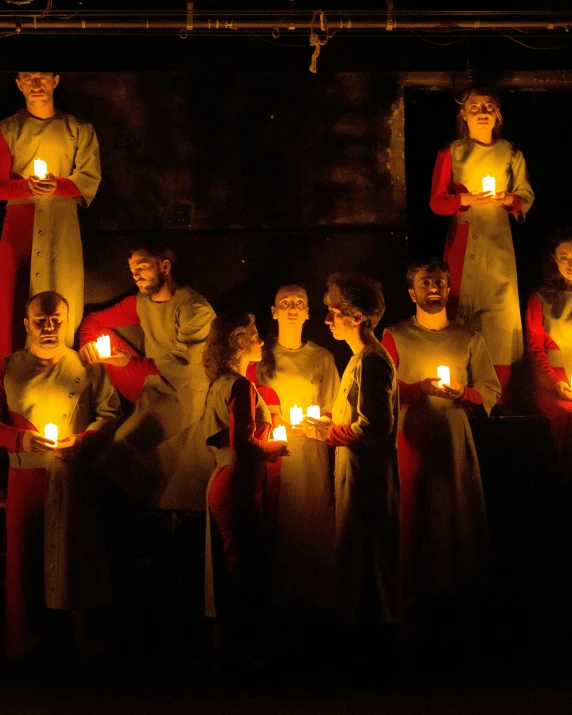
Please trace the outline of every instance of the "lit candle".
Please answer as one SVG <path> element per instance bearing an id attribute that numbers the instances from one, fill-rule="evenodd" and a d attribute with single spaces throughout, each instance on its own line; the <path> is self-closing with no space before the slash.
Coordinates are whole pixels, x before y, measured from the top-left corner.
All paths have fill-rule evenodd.
<path id="1" fill-rule="evenodd" d="M 483 192 L 490 192 L 494 194 L 496 193 L 496 182 L 494 177 L 488 175 L 482 179 L 482 188 Z"/>
<path id="2" fill-rule="evenodd" d="M 309 417 L 315 418 L 316 419 L 320 419 L 320 407 L 317 405 L 310 405 L 307 409 L 306 415 Z"/>
<path id="3" fill-rule="evenodd" d="M 287 441 L 286 429 L 284 425 L 280 425 L 273 429 L 273 437 L 274 441 Z"/>
<path id="4" fill-rule="evenodd" d="M 45 425 L 44 434 L 46 438 L 51 440 L 55 443 L 57 443 L 58 437 L 58 426 L 53 423 L 49 423 Z"/>
<path id="5" fill-rule="evenodd" d="M 437 371 L 437 375 L 440 381 L 438 386 L 442 388 L 445 385 L 450 385 L 450 371 L 449 367 L 445 366 L 438 366 Z"/>
<path id="6" fill-rule="evenodd" d="M 290 408 L 290 423 L 293 425 L 297 425 L 301 423 L 303 419 L 303 409 L 298 407 L 295 405 Z"/>
<path id="7" fill-rule="evenodd" d="M 33 161 L 34 167 L 34 173 L 37 177 L 41 179 L 45 179 L 47 172 L 47 163 L 39 158 Z"/>
<path id="8" fill-rule="evenodd" d="M 96 339 L 96 347 L 100 358 L 111 357 L 110 339 L 110 335 L 103 335 Z"/>

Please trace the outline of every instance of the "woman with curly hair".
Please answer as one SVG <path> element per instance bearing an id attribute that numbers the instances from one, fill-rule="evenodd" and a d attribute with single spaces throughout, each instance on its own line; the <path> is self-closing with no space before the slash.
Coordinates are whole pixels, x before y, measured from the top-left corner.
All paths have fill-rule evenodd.
<path id="1" fill-rule="evenodd" d="M 222 619 L 221 637 L 225 646 L 248 641 L 253 636 L 255 619 L 263 592 L 264 574 L 263 511 L 262 507 L 265 472 L 264 463 L 289 454 L 287 443 L 281 441 L 269 442 L 268 437 L 271 426 L 271 417 L 267 407 L 246 375 L 248 363 L 260 361 L 263 342 L 258 335 L 253 314 L 228 314 L 217 317 L 213 322 L 204 348 L 203 363 L 211 384 L 204 416 L 205 438 L 216 459 L 216 466 L 207 489 L 207 540 L 205 564 L 205 615 Z"/>
<path id="2" fill-rule="evenodd" d="M 565 481 L 570 479 L 572 467 L 572 391 L 570 384 L 572 373 L 572 226 L 555 233 L 550 242 L 550 251 L 547 275 L 542 287 L 529 298 L 526 315 L 526 331 L 527 353 L 536 375 L 535 398 L 537 407 L 549 419 L 558 463 L 559 473 Z"/>
<path id="3" fill-rule="evenodd" d="M 452 216 L 453 220 L 447 236 L 444 257 L 451 269 L 452 277 L 448 310 L 450 317 L 480 332 L 484 338 L 504 393 L 510 377 L 511 365 L 522 357 L 523 347 L 515 256 L 508 216 L 513 215 L 518 223 L 523 223 L 527 212 L 534 200 L 534 194 L 528 180 L 525 162 L 522 152 L 500 137 L 502 118 L 498 99 L 486 88 L 474 88 L 460 107 L 457 120 L 459 139 L 439 151 L 433 173 L 430 206 L 435 213 Z M 485 190 L 483 179 L 491 176 L 495 181 L 495 190 Z"/>

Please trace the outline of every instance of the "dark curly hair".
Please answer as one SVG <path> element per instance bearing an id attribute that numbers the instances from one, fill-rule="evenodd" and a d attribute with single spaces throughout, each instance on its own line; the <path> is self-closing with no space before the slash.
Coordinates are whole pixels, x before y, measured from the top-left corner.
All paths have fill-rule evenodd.
<path id="1" fill-rule="evenodd" d="M 327 291 L 323 301 L 327 305 L 334 304 L 345 316 L 352 317 L 358 312 L 362 313 L 364 320 L 362 324 L 364 328 L 373 330 L 379 322 L 385 311 L 385 302 L 381 288 L 381 284 L 371 278 L 355 273 L 344 273 L 338 272 L 330 275 L 327 282 Z"/>
<path id="2" fill-rule="evenodd" d="M 228 311 L 214 318 L 205 343 L 202 360 L 208 378 L 211 383 L 215 382 L 219 377 L 230 372 L 239 370 L 240 356 L 242 349 L 237 339 L 238 335 L 254 323 L 255 317 L 252 313 L 248 313 L 232 311 Z"/>

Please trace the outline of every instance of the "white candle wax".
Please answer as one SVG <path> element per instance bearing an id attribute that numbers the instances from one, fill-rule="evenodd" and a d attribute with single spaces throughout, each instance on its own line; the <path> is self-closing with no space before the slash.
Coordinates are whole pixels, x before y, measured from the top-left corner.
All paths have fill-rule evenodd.
<path id="1" fill-rule="evenodd" d="M 110 339 L 110 335 L 103 335 L 96 339 L 96 345 L 98 353 L 100 358 L 107 357 L 111 357 Z"/>
<path id="2" fill-rule="evenodd" d="M 284 425 L 279 425 L 279 426 L 273 429 L 273 437 L 274 441 L 287 441 L 286 429 Z"/>
<path id="3" fill-rule="evenodd" d="M 439 379 L 439 387 L 443 387 L 445 385 L 450 385 L 450 371 L 449 367 L 445 366 L 438 366 L 437 371 L 437 375 Z"/>
<path id="4" fill-rule="evenodd" d="M 44 436 L 48 439 L 52 440 L 53 442 L 57 442 L 58 438 L 58 426 L 53 423 L 49 423 L 45 425 L 44 432 Z"/>
<path id="5" fill-rule="evenodd" d="M 496 181 L 494 177 L 488 175 L 482 179 L 482 188 L 483 192 L 487 192 L 496 193 Z"/>
<path id="6" fill-rule="evenodd" d="M 293 425 L 297 425 L 301 423 L 303 419 L 303 409 L 295 405 L 290 408 L 290 423 Z"/>
<path id="7" fill-rule="evenodd" d="M 320 407 L 317 405 L 310 405 L 307 409 L 306 414 L 309 418 L 310 417 L 317 419 L 320 419 Z"/>
<path id="8" fill-rule="evenodd" d="M 34 173 L 38 178 L 43 179 L 46 177 L 47 171 L 47 163 L 39 158 L 33 161 L 34 167 Z"/>

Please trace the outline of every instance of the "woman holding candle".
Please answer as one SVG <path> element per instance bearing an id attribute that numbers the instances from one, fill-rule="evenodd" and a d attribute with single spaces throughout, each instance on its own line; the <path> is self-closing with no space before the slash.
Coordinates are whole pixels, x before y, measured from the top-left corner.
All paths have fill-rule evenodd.
<path id="1" fill-rule="evenodd" d="M 483 335 L 504 392 L 510 376 L 511 364 L 521 358 L 523 347 L 515 257 L 509 222 L 509 213 L 521 224 L 534 199 L 534 194 L 528 181 L 523 154 L 506 140 L 500 139 L 502 117 L 498 100 L 486 89 L 474 88 L 460 107 L 458 118 L 459 139 L 438 153 L 432 180 L 430 207 L 436 213 L 454 217 L 446 241 L 444 258 L 451 268 L 452 276 L 449 315 Z M 493 178 L 496 190 L 491 191 Z"/>
<path id="2" fill-rule="evenodd" d="M 227 646 L 244 639 L 252 639 L 252 630 L 263 593 L 264 572 L 262 503 L 265 472 L 263 463 L 289 454 L 288 445 L 282 441 L 268 442 L 271 420 L 269 410 L 246 375 L 249 362 L 260 360 L 263 342 L 259 337 L 252 314 L 227 314 L 214 319 L 203 353 L 203 362 L 211 384 L 204 417 L 205 437 L 216 458 L 216 467 L 207 488 L 207 540 L 205 566 L 205 607 L 207 616 L 221 618 L 221 645 Z"/>
<path id="3" fill-rule="evenodd" d="M 526 315 L 526 337 L 527 353 L 536 375 L 535 401 L 541 412 L 549 419 L 557 457 L 559 473 L 567 482 L 572 475 L 572 390 L 570 386 L 572 369 L 572 226 L 556 233 L 551 240 L 548 275 L 542 287 L 529 298 Z"/>
<path id="4" fill-rule="evenodd" d="M 278 503 L 275 547 L 273 563 L 277 605 L 325 609 L 332 606 L 333 580 L 334 496 L 328 446 L 323 442 L 307 438 L 301 430 L 289 430 L 289 443 L 292 454 L 282 465 Z M 303 326 L 309 317 L 308 297 L 304 288 L 296 284 L 281 286 L 276 293 L 271 312 L 277 326 L 277 334 L 270 339 L 263 349 L 263 359 L 258 365 L 258 381 L 273 388 L 279 396 L 283 421 L 289 426 L 300 422 L 311 407 L 328 416 L 339 387 L 339 377 L 332 354 L 311 341 L 304 341 L 302 337 Z"/>

